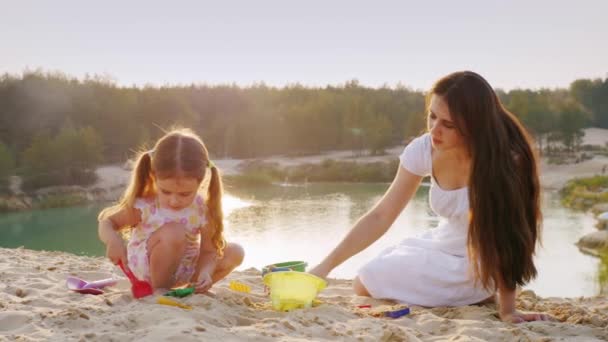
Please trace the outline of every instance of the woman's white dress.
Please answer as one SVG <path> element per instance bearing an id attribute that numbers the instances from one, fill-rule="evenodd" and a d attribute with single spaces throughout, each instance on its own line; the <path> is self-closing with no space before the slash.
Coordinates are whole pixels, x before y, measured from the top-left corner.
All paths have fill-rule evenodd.
<path id="1" fill-rule="evenodd" d="M 467 188 L 445 190 L 440 187 L 431 176 L 431 183 L 429 197 L 431 209 L 441 218 L 438 226 L 414 237 L 407 238 L 397 245 L 387 249 L 359 270 L 359 279 L 373 297 L 392 299 L 409 304 L 433 307 L 438 306 L 459 306 L 477 303 L 489 297 L 493 294 L 475 283 L 469 265 L 466 246 L 468 225 L 469 207 Z M 407 145 L 400 157 L 401 166 L 413 174 L 424 176 L 432 175 L 431 138 L 428 133 L 415 139 Z"/>

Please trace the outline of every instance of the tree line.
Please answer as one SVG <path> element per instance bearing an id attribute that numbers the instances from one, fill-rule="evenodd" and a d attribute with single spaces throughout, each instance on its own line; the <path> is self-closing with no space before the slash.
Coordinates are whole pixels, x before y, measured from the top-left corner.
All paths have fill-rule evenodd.
<path id="1" fill-rule="evenodd" d="M 401 86 L 374 88 L 364 87 L 354 79 L 342 85 L 312 88 L 295 84 L 279 88 L 261 84 L 245 87 L 233 85 L 211 85 L 120 87 L 101 77 L 89 77 L 79 80 L 60 73 L 47 73 L 36 71 L 16 75 L 4 74 L 0 79 L 0 182 L 6 188 L 8 176 L 15 174 L 22 176 L 26 188 L 68 184 L 85 184 L 94 180 L 92 170 L 101 163 L 124 162 L 136 149 L 152 142 L 168 128 L 174 126 L 189 127 L 201 135 L 214 158 L 249 158 L 280 154 L 295 155 L 312 154 L 335 149 L 367 150 L 374 154 L 420 133 L 425 125 L 425 93 Z M 608 128 L 608 79 L 581 79 L 572 83 L 568 89 L 554 89 L 497 91 L 505 106 L 519 117 L 540 142 L 558 140 L 570 150 L 580 141 L 582 127 L 590 126 Z"/>

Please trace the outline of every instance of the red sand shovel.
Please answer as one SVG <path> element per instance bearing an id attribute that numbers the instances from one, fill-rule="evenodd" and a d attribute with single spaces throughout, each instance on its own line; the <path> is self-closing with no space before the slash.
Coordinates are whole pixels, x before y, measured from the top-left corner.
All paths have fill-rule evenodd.
<path id="1" fill-rule="evenodd" d="M 133 296 L 137 299 L 153 294 L 153 288 L 148 282 L 139 280 L 131 271 L 130 269 L 124 267 L 122 261 L 119 261 L 118 264 L 122 270 L 129 279 L 132 285 L 131 289 Z"/>

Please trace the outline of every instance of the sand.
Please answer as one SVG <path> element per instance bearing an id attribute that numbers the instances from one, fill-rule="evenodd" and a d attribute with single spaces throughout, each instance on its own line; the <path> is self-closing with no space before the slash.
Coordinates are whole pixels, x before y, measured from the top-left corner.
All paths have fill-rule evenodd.
<path id="1" fill-rule="evenodd" d="M 454 308 L 442 307 L 430 309 L 413 306 L 410 314 L 397 319 L 373 317 L 356 305 L 371 304 L 372 308 L 395 303 L 354 296 L 349 281 L 332 279 L 328 288 L 319 295 L 321 305 L 308 309 L 300 309 L 286 313 L 273 310 L 268 297 L 264 293 L 259 270 L 251 269 L 234 273 L 213 287 L 209 294 L 186 297 L 180 301 L 194 308 L 190 310 L 156 304 L 156 297 L 165 291 L 157 291 L 156 295 L 137 300 L 132 297 L 129 284 L 120 271 L 104 258 L 83 257 L 61 252 L 50 252 L 0 248 L 0 340 L 5 341 L 144 341 L 169 340 L 192 341 L 212 340 L 233 341 L 255 340 L 260 341 L 327 341 L 332 340 L 353 341 L 589 341 L 608 340 L 608 299 L 601 297 L 565 299 L 559 298 L 539 298 L 529 291 L 522 292 L 517 299 L 520 310 L 538 310 L 554 315 L 559 321 L 553 322 L 530 322 L 516 325 L 500 322 L 494 304 Z M 91 280 L 109 277 L 121 278 L 118 283 L 99 296 L 79 294 L 68 290 L 65 284 L 66 277 L 71 275 Z M 229 280 L 238 280 L 251 286 L 252 292 L 248 294 L 233 291 L 228 288 Z"/>

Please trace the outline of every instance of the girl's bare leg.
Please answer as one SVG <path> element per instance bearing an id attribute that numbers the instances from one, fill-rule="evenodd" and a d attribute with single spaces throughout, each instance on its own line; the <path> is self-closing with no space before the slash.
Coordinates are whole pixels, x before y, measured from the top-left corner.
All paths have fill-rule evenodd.
<path id="1" fill-rule="evenodd" d="M 225 277 L 237 267 L 242 263 L 244 256 L 244 252 L 243 248 L 239 245 L 235 243 L 228 243 L 224 250 L 224 255 L 222 259 L 217 260 L 217 264 L 214 272 L 212 275 L 213 284 Z"/>
<path id="2" fill-rule="evenodd" d="M 169 288 L 174 285 L 174 276 L 183 256 L 186 244 L 186 238 L 185 227 L 176 223 L 169 223 L 164 225 L 152 234 L 147 242 L 147 247 L 150 265 L 149 264 L 151 281 L 154 288 Z"/>

